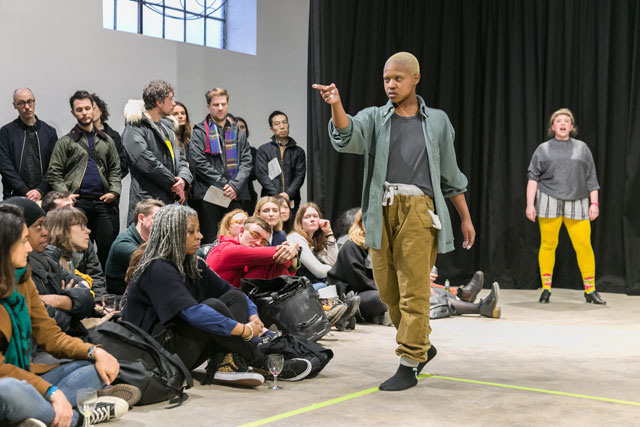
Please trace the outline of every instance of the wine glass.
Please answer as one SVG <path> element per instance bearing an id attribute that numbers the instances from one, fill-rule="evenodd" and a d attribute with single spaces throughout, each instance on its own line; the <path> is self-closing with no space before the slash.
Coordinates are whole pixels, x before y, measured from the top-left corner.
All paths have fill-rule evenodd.
<path id="1" fill-rule="evenodd" d="M 274 384 L 270 389 L 277 390 L 282 388 L 277 386 L 277 376 L 281 373 L 284 366 L 284 356 L 281 354 L 269 354 L 267 362 L 269 371 L 274 377 Z"/>
<path id="2" fill-rule="evenodd" d="M 84 420 L 83 427 L 90 427 L 89 416 L 95 408 L 97 403 L 97 393 L 96 389 L 90 388 L 84 388 L 78 390 L 77 395 L 77 408 L 80 413 L 84 416 Z"/>

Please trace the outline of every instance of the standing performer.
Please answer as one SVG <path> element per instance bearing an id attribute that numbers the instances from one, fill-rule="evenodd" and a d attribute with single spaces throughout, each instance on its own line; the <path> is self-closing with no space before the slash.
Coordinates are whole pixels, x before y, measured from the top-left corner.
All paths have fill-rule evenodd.
<path id="1" fill-rule="evenodd" d="M 416 95 L 416 87 L 420 80 L 418 60 L 410 53 L 400 52 L 388 58 L 383 71 L 384 88 L 389 100 L 385 106 L 366 108 L 353 117 L 346 114 L 334 83 L 327 86 L 314 84 L 313 88 L 319 90 L 325 102 L 331 105 L 332 119 L 329 124 L 331 142 L 337 151 L 365 155 L 365 165 L 362 204 L 366 233 L 365 245 L 371 248 L 374 279 L 378 287 L 382 301 L 388 306 L 391 318 L 397 330 L 396 340 L 398 344 L 396 354 L 400 356 L 400 364 L 395 374 L 380 385 L 380 390 L 403 390 L 417 385 L 417 376 L 429 360 L 433 359 L 437 351 L 429 340 L 430 328 L 429 323 L 430 273 L 438 252 L 445 253 L 453 250 L 453 233 L 444 197 L 451 199 L 462 220 L 463 248 L 470 249 L 475 239 L 475 232 L 464 195 L 468 181 L 458 168 L 453 144 L 454 130 L 447 116 L 443 111 L 427 107 L 421 97 Z"/>
<path id="2" fill-rule="evenodd" d="M 595 290 L 595 259 L 590 239 L 591 233 L 590 221 L 595 220 L 599 214 L 598 192 L 599 188 L 593 157 L 588 147 L 584 142 L 570 137 L 577 135 L 574 117 L 569 109 L 564 108 L 552 113 L 549 124 L 548 135 L 553 138 L 539 145 L 533 155 L 528 170 L 528 183 L 526 193 L 526 217 L 533 222 L 538 217 L 541 236 L 541 243 L 539 253 L 539 265 L 543 290 L 539 299 L 539 303 L 549 303 L 558 237 L 561 226 L 564 223 L 575 250 L 584 285 L 586 302 L 602 305 L 606 303 Z"/>

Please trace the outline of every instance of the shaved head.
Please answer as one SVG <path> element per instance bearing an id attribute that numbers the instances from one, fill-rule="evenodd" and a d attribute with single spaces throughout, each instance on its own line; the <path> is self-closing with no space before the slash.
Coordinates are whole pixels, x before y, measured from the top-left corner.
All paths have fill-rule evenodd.
<path id="1" fill-rule="evenodd" d="M 419 63 L 416 57 L 412 54 L 408 52 L 398 52 L 393 55 L 386 61 L 385 66 L 390 63 L 399 63 L 404 64 L 409 74 L 414 75 L 419 74 L 420 70 Z"/>
<path id="2" fill-rule="evenodd" d="M 28 88 L 17 88 L 13 93 L 13 101 L 15 102 L 19 96 L 20 95 L 24 95 L 33 97 L 33 95 L 32 91 Z"/>

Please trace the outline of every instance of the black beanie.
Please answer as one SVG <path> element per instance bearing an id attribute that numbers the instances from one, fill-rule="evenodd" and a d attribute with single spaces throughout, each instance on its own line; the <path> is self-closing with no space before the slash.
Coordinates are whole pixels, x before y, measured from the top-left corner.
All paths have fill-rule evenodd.
<path id="1" fill-rule="evenodd" d="M 38 204 L 27 198 L 21 197 L 11 197 L 3 202 L 9 203 L 22 208 L 27 228 L 35 223 L 38 219 L 46 215 L 44 211 Z"/>

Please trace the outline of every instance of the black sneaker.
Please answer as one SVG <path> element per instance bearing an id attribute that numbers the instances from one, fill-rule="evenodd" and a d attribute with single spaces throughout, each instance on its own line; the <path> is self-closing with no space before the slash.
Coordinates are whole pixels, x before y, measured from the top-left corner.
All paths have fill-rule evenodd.
<path id="1" fill-rule="evenodd" d="M 298 381 L 303 379 L 309 375 L 312 369 L 312 365 L 310 361 L 306 359 L 302 358 L 294 358 L 285 361 L 284 367 L 281 374 L 277 377 L 285 381 Z"/>
<path id="2" fill-rule="evenodd" d="M 223 384 L 246 387 L 258 387 L 264 383 L 264 377 L 260 374 L 252 371 L 240 356 L 232 353 L 227 353 L 222 360 L 217 366 L 216 371 L 213 377 L 214 382 Z"/>

